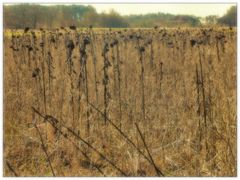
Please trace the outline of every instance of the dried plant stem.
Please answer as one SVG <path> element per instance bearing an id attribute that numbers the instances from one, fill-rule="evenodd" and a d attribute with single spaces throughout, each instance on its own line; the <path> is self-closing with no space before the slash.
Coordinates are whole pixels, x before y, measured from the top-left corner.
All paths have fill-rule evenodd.
<path id="1" fill-rule="evenodd" d="M 200 82 L 199 76 L 198 67 L 196 63 L 196 78 L 197 94 L 197 105 L 198 103 L 197 115 L 200 117 L 201 115 L 201 109 L 200 94 L 200 86 L 201 80 Z M 198 151 L 199 153 L 201 149 L 202 133 L 201 118 L 200 119 L 199 117 L 198 126 L 199 133 L 198 144 Z"/>
<path id="2" fill-rule="evenodd" d="M 104 65 L 103 69 L 104 73 L 103 81 L 104 91 L 104 121 L 106 126 L 107 120 L 107 118 L 108 114 L 107 116 L 108 102 L 109 96 L 108 87 L 108 83 L 109 79 L 107 70 L 110 65 L 109 61 L 108 60 L 107 54 L 109 50 L 108 43 L 105 43 L 103 51 L 103 55 Z"/>
<path id="3" fill-rule="evenodd" d="M 96 102 L 97 106 L 98 104 L 98 90 L 97 75 L 97 59 L 95 49 L 95 37 L 94 32 L 91 28 L 91 38 L 92 36 L 91 40 L 91 44 L 90 42 L 91 46 L 91 52 L 93 56 L 94 72 L 95 90 L 96 100 Z"/>
<path id="4" fill-rule="evenodd" d="M 206 104 L 205 91 L 204 83 L 203 70 L 202 64 L 201 53 L 200 49 L 198 46 L 199 53 L 199 57 L 200 71 L 201 83 L 201 87 L 203 102 L 203 108 L 204 122 L 206 128 L 207 126 L 207 115 L 206 106 L 205 102 Z"/>
<path id="5" fill-rule="evenodd" d="M 114 51 L 114 47 L 112 47 L 111 50 L 111 55 L 113 56 L 111 56 L 113 67 L 113 85 L 114 83 L 113 88 L 113 92 L 114 98 L 116 96 L 117 86 L 117 80 L 116 75 L 117 77 L 117 71 L 116 73 L 117 69 L 116 60 L 114 53 L 115 55 Z"/>
<path id="6" fill-rule="evenodd" d="M 120 54 L 119 49 L 119 45 L 118 42 L 116 46 L 117 50 L 117 65 L 116 63 L 118 82 L 118 95 L 119 111 L 119 126 L 121 130 L 122 124 L 122 107 L 121 92 L 121 78 L 120 63 Z"/>
<path id="7" fill-rule="evenodd" d="M 156 165 L 152 157 L 152 155 L 151 155 L 147 145 L 144 138 L 142 133 L 141 133 L 140 129 L 137 124 L 136 122 L 135 125 L 139 134 L 144 145 L 146 150 L 147 150 L 148 155 L 152 163 L 152 165 L 153 165 L 156 172 L 158 176 L 164 176 L 164 175 L 161 171 L 160 169 L 159 171 L 159 169 Z"/>
<path id="8" fill-rule="evenodd" d="M 87 62 L 85 62 L 85 67 L 84 65 L 85 69 L 84 67 L 85 71 L 84 69 L 85 75 L 85 92 L 86 96 L 87 110 L 87 128 L 86 133 L 87 131 L 87 137 L 91 136 L 90 135 L 90 122 L 89 115 L 90 117 L 89 108 L 89 103 L 88 105 L 89 99 L 88 84 L 88 79 L 87 66 Z M 84 60 L 87 61 L 87 60 L 88 59 Z"/>
<path id="9" fill-rule="evenodd" d="M 51 163 L 49 155 L 47 151 L 47 149 L 45 145 L 40 131 L 36 124 L 34 122 L 34 126 L 39 136 L 41 142 L 41 146 L 46 156 L 46 158 L 48 162 L 52 172 L 52 175 L 55 176 L 55 174 Z"/>
<path id="10" fill-rule="evenodd" d="M 150 65 L 151 71 L 153 69 L 154 63 L 154 53 L 153 46 L 153 42 L 151 39 L 150 46 Z"/>
<path id="11" fill-rule="evenodd" d="M 143 156 L 151 165 L 152 163 L 152 161 L 143 153 L 145 152 L 142 152 L 134 142 L 120 129 L 118 127 L 112 120 L 107 117 L 107 120 L 112 127 L 114 127 L 115 130 L 121 135 L 125 138 L 126 142 L 127 142 L 135 148 L 137 152 Z M 105 117 L 104 113 L 102 112 L 96 107 L 91 103 L 89 103 L 92 108 L 99 113 L 104 117 Z"/>
<path id="12" fill-rule="evenodd" d="M 89 137 L 90 135 L 90 121 L 89 117 L 90 115 L 88 101 L 89 103 L 89 97 L 88 80 L 87 63 L 87 55 L 86 48 L 89 43 L 90 43 L 89 38 L 85 37 L 83 40 L 83 42 L 82 46 L 79 51 L 80 51 L 81 56 L 80 59 L 80 63 L 81 67 L 80 67 L 79 84 L 79 101 L 80 99 L 80 89 L 81 81 L 83 81 L 84 87 L 84 91 L 86 98 L 86 104 L 87 108 L 86 113 L 87 113 L 86 122 L 86 137 Z M 78 112 L 79 110 L 79 118 L 80 116 L 80 101 L 79 103 L 79 107 Z"/>
<path id="13" fill-rule="evenodd" d="M 217 55 L 218 62 L 221 62 L 221 60 L 219 52 L 219 41 L 220 40 L 216 39 L 216 43 Z"/>
<path id="14" fill-rule="evenodd" d="M 162 96 L 162 87 L 163 73 L 163 64 L 164 63 L 160 62 L 160 73 L 159 86 L 159 98 L 163 97 Z"/>
<path id="15" fill-rule="evenodd" d="M 108 162 L 111 166 L 122 174 L 122 175 L 127 176 L 129 176 L 119 168 L 116 165 L 116 164 L 109 159 L 102 153 L 98 150 L 76 133 L 70 128 L 64 125 L 61 126 L 66 129 L 70 134 L 74 136 L 74 137 L 82 142 L 95 152 L 102 158 Z M 55 118 L 51 116 L 47 116 L 42 114 L 37 110 L 33 107 L 32 108 L 34 112 L 35 112 L 46 121 L 52 125 L 54 129 L 55 128 L 56 130 L 60 129 L 56 126 L 56 123 L 58 123 L 58 120 Z"/>
<path id="16" fill-rule="evenodd" d="M 41 49 L 42 63 L 41 62 L 42 76 L 43 89 L 43 93 L 44 109 L 44 113 L 47 113 L 46 97 L 46 90 L 45 75 L 45 62 L 44 64 L 45 60 L 44 62 L 45 57 L 44 48 L 45 43 L 44 38 L 45 40 L 45 35 L 43 32 L 42 36 Z"/>
<path id="17" fill-rule="evenodd" d="M 14 169 L 7 160 L 6 163 L 6 164 L 9 169 L 14 175 L 14 176 L 18 177 L 19 176 Z"/>
<path id="18" fill-rule="evenodd" d="M 145 111 L 145 94 L 144 90 L 145 92 L 144 81 L 144 71 L 143 58 L 143 54 L 144 53 L 140 52 L 140 56 L 141 72 L 140 79 L 141 83 L 141 87 L 142 103 L 142 109 L 143 117 L 144 123 L 146 118 Z"/>

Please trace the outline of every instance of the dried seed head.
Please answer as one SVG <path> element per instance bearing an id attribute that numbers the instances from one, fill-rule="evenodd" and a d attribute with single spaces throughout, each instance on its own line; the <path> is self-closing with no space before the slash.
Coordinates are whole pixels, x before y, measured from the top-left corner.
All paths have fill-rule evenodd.
<path id="1" fill-rule="evenodd" d="M 55 43 L 55 40 L 53 36 L 50 38 L 50 41 L 53 43 Z"/>
<path id="2" fill-rule="evenodd" d="M 168 41 L 167 44 L 169 48 L 173 48 L 174 46 L 173 47 L 173 42 L 172 41 Z"/>
<path id="3" fill-rule="evenodd" d="M 33 72 L 32 73 L 32 77 L 34 78 L 38 76 L 40 72 L 40 69 L 39 68 L 35 68 Z"/>
<path id="4" fill-rule="evenodd" d="M 114 45 L 117 45 L 118 44 L 118 40 L 116 39 L 113 40 Z"/>
<path id="5" fill-rule="evenodd" d="M 144 52 L 145 50 L 145 49 L 142 45 L 139 49 L 140 52 Z"/>
<path id="6" fill-rule="evenodd" d="M 137 39 L 141 39 L 143 38 L 139 35 L 137 35 L 136 37 Z"/>
<path id="7" fill-rule="evenodd" d="M 83 40 L 83 41 L 85 45 L 90 44 L 90 39 L 87 37 L 86 36 Z"/>
<path id="8" fill-rule="evenodd" d="M 67 48 L 71 49 L 72 51 L 75 47 L 73 41 L 74 40 L 68 40 L 67 44 Z"/>
<path id="9" fill-rule="evenodd" d="M 109 51 L 109 47 L 108 43 L 105 43 L 103 51 L 104 54 L 108 52 Z"/>
<path id="10" fill-rule="evenodd" d="M 195 39 L 191 39 L 190 42 L 192 47 L 196 45 L 197 41 Z"/>
<path id="11" fill-rule="evenodd" d="M 147 42 L 147 44 L 151 44 L 152 43 L 152 39 L 149 39 Z"/>
<path id="12" fill-rule="evenodd" d="M 29 27 L 25 27 L 24 32 L 25 33 L 27 33 L 28 32 L 30 28 Z"/>
<path id="13" fill-rule="evenodd" d="M 76 26 L 73 25 L 68 27 L 72 30 L 76 30 L 77 29 Z"/>
<path id="14" fill-rule="evenodd" d="M 29 51 L 32 51 L 33 49 L 30 45 L 28 48 Z"/>
<path id="15" fill-rule="evenodd" d="M 40 42 L 40 47 L 43 47 L 44 46 L 44 42 Z"/>
<path id="16" fill-rule="evenodd" d="M 128 36 L 130 37 L 128 38 L 133 39 L 133 35 L 132 34 Z"/>

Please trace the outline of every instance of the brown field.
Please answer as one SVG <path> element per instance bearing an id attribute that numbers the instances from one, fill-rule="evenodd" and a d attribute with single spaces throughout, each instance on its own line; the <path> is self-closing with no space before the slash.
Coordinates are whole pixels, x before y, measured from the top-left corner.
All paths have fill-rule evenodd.
<path id="1" fill-rule="evenodd" d="M 4 38 L 4 167 L 4 176 L 237 176 L 237 163 L 236 78 L 237 51 L 236 28 L 186 28 L 166 29 L 162 28 L 146 29 L 95 29 L 73 30 L 68 28 L 55 30 L 5 31 Z"/>

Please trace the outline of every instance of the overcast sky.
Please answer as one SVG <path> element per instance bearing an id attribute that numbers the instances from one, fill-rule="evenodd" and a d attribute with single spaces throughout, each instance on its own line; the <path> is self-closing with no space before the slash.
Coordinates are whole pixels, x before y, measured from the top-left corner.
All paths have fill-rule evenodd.
<path id="1" fill-rule="evenodd" d="M 200 16 L 202 17 L 210 15 L 216 15 L 220 16 L 224 15 L 229 8 L 236 4 L 90 4 L 95 7 L 98 13 L 99 12 L 100 13 L 104 11 L 108 13 L 109 9 L 113 9 L 115 10 L 119 13 L 123 15 L 137 14 L 156 13 L 161 12 L 165 13 L 178 14 L 182 14 Z"/>
<path id="2" fill-rule="evenodd" d="M 209 4 L 211 3 L 206 4 L 200 3 L 202 4 L 189 4 L 185 3 L 177 4 L 165 4 L 167 3 L 161 4 L 136 4 L 131 3 L 127 4 L 116 4 L 100 3 L 96 4 L 92 3 L 87 4 L 75 3 L 69 3 L 71 2 L 64 4 L 65 3 L 61 3 L 51 4 L 50 2 L 46 4 L 44 3 L 40 3 L 43 5 L 70 5 L 74 4 L 85 5 L 90 5 L 94 7 L 96 9 L 98 13 L 105 12 L 109 12 L 111 8 L 112 9 L 113 9 L 122 15 L 141 14 L 154 13 L 158 13 L 158 12 L 174 14 L 175 15 L 180 14 L 189 15 L 193 15 L 201 17 L 204 17 L 210 15 L 214 15 L 223 16 L 227 11 L 230 7 L 235 5 L 237 4 L 230 3 L 226 4 L 228 3 Z"/>

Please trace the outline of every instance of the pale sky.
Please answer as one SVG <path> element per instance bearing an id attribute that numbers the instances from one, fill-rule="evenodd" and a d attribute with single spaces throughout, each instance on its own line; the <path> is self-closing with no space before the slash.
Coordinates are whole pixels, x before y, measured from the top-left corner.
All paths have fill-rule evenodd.
<path id="1" fill-rule="evenodd" d="M 138 14 L 155 13 L 161 12 L 164 13 L 170 13 L 175 15 L 178 14 L 193 15 L 202 17 L 210 15 L 216 15 L 220 16 L 224 15 L 229 8 L 230 7 L 237 4 L 91 4 L 92 6 L 96 8 L 97 12 L 100 13 L 104 11 L 109 13 L 109 9 L 113 9 L 122 15 Z"/>

